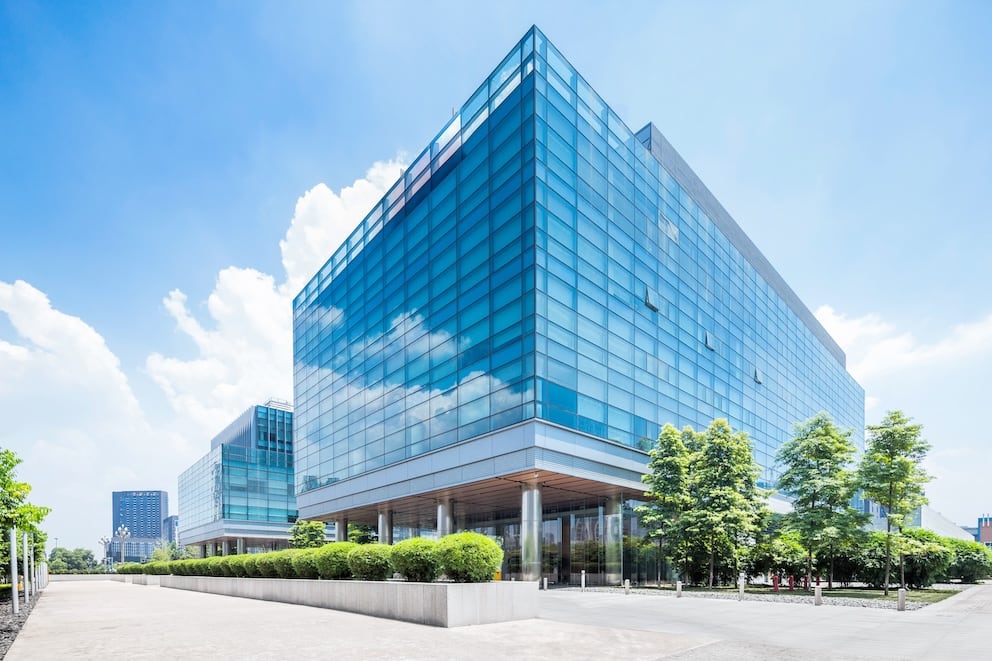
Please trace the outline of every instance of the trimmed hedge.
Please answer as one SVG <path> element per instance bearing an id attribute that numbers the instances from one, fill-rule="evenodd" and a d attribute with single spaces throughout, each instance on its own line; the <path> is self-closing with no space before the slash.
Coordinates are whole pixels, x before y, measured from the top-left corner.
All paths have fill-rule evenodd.
<path id="1" fill-rule="evenodd" d="M 485 582 L 492 581 L 495 574 L 501 567 L 503 556 L 503 551 L 496 542 L 481 534 L 470 532 L 464 532 L 445 536 L 437 544 L 435 552 L 443 573 L 450 579 L 456 582 Z"/>
<path id="2" fill-rule="evenodd" d="M 436 553 L 437 541 L 425 538 L 411 538 L 393 544 L 391 560 L 396 571 L 404 576 L 408 581 L 417 582 L 433 582 L 440 573 L 440 565 Z"/>
<path id="3" fill-rule="evenodd" d="M 316 564 L 320 579 L 344 579 L 352 576 L 348 561 L 348 554 L 359 545 L 352 542 L 333 542 L 316 549 Z"/>
<path id="4" fill-rule="evenodd" d="M 478 533 L 459 533 L 448 536 L 437 542 L 423 538 L 407 539 L 392 546 L 381 544 L 360 545 L 350 542 L 333 542 L 318 548 L 284 550 L 258 554 L 246 554 L 140 564 L 130 563 L 118 565 L 118 573 L 172 574 L 189 576 L 299 578 L 385 580 L 396 570 L 409 581 L 431 582 L 441 574 L 456 582 L 489 582 L 502 563 L 503 552 L 495 542 Z"/>
<path id="5" fill-rule="evenodd" d="M 352 549 L 347 556 L 348 565 L 353 576 L 360 580 L 383 581 L 391 575 L 392 571 L 391 557 L 392 553 L 392 547 L 384 544 L 364 544 Z"/>
<path id="6" fill-rule="evenodd" d="M 279 578 L 296 578 L 297 576 L 292 559 L 299 553 L 301 549 L 288 549 L 275 552 L 272 555 L 276 572 Z"/>
<path id="7" fill-rule="evenodd" d="M 302 549 L 292 557 L 292 563 L 297 577 L 307 579 L 315 579 L 319 578 L 319 573 L 316 562 L 318 548 L 308 548 Z"/>

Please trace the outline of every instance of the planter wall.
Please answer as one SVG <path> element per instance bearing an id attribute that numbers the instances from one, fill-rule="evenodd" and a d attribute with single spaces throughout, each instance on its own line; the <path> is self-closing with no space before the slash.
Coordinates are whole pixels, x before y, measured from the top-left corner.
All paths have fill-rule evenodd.
<path id="1" fill-rule="evenodd" d="M 144 575 L 138 574 L 132 576 L 132 583 L 137 585 L 154 586 L 160 585 L 160 575 Z"/>
<path id="2" fill-rule="evenodd" d="M 471 584 L 309 580 L 183 576 L 160 576 L 160 586 L 165 587 L 326 608 L 441 627 L 452 627 L 527 619 L 537 617 L 538 585 L 533 582 L 498 582 Z"/>

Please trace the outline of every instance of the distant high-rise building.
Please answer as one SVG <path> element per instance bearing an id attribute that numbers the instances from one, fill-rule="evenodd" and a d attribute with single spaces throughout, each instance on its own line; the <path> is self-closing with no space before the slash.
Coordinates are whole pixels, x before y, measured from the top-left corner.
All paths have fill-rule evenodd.
<path id="1" fill-rule="evenodd" d="M 178 515 L 172 515 L 165 518 L 163 522 L 163 538 L 169 543 L 179 545 L 180 541 L 179 536 L 179 519 Z"/>
<path id="2" fill-rule="evenodd" d="M 199 555 L 238 553 L 283 548 L 288 545 L 289 531 L 297 516 L 296 502 L 293 487 L 293 413 L 290 404 L 270 400 L 264 405 L 252 406 L 212 439 L 209 452 L 179 476 L 179 516 L 183 522 L 182 543 Z"/>
<path id="3" fill-rule="evenodd" d="M 112 491 L 112 541 L 110 547 L 111 558 L 117 563 L 121 558 L 120 547 L 121 539 L 116 533 L 122 526 L 128 529 L 129 536 L 125 538 L 124 560 L 128 562 L 143 562 L 150 558 L 154 549 L 164 538 L 163 523 L 168 514 L 168 492 L 160 490 Z"/>

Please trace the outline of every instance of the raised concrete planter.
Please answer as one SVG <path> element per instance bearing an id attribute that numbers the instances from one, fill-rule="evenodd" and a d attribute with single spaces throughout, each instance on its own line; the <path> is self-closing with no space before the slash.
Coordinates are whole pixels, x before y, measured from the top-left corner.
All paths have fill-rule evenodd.
<path id="1" fill-rule="evenodd" d="M 49 582 L 95 581 L 119 580 L 117 574 L 49 574 Z M 119 579 L 123 579 L 123 575 L 119 575 Z"/>
<path id="2" fill-rule="evenodd" d="M 142 575 L 133 575 L 132 580 L 133 584 L 137 585 L 154 586 L 160 585 L 160 575 Z"/>
<path id="3" fill-rule="evenodd" d="M 165 587 L 326 608 L 441 627 L 452 627 L 527 619 L 537 617 L 538 586 L 535 582 L 497 582 L 473 584 L 354 581 L 341 581 L 183 576 L 160 576 L 160 586 Z"/>

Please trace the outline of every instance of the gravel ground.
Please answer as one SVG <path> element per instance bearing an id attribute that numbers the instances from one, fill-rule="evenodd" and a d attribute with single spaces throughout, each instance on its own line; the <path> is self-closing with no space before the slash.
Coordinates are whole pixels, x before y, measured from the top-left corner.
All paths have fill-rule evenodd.
<path id="1" fill-rule="evenodd" d="M 869 608 L 890 609 L 895 610 L 898 603 L 894 600 L 845 598 L 824 596 L 822 605 Z M 790 594 L 786 592 L 778 595 L 745 593 L 744 600 L 751 601 L 766 601 L 784 603 L 814 604 L 814 599 L 813 595 L 795 594 Z M 713 593 L 689 591 L 683 591 L 683 598 L 737 600 L 737 593 Z M 675 598 L 675 590 L 640 589 L 631 587 L 631 594 L 642 596 L 650 596 Z M 623 592 L 623 587 L 587 587 L 586 591 L 607 592 Z M 926 607 L 929 603 L 907 601 L 905 610 L 917 610 Z M 971 586 L 962 586 L 956 585 L 940 585 L 939 589 L 966 589 Z M 558 588 L 577 592 L 582 589 L 577 587 Z"/>
<path id="2" fill-rule="evenodd" d="M 26 607 L 22 599 L 20 603 L 19 613 L 15 616 L 12 612 L 9 590 L 4 599 L 0 600 L 0 659 L 3 659 L 30 613 L 37 600 L 37 595 L 32 597 L 32 603 Z"/>

